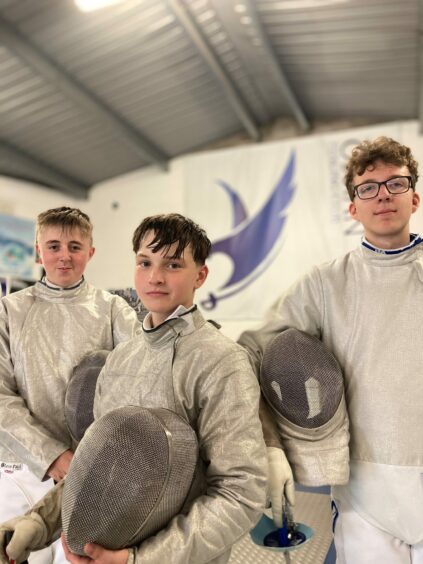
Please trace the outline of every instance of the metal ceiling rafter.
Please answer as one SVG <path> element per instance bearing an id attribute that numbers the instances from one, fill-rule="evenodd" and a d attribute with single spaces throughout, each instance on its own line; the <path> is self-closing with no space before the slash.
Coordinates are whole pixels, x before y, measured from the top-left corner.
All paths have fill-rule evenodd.
<path id="1" fill-rule="evenodd" d="M 264 29 L 257 12 L 254 2 L 251 0 L 243 0 L 243 3 L 247 9 L 246 13 L 251 19 L 251 24 L 254 28 L 257 36 L 265 53 L 267 59 L 267 63 L 270 64 L 273 79 L 279 87 L 281 93 L 288 103 L 294 116 L 301 128 L 305 131 L 309 130 L 311 126 L 302 108 L 289 83 L 282 66 L 275 53 L 268 36 Z"/>
<path id="2" fill-rule="evenodd" d="M 0 43 L 26 62 L 30 67 L 56 87 L 69 99 L 85 110 L 89 112 L 90 117 L 94 118 L 104 125 L 111 127 L 112 131 L 117 134 L 139 155 L 150 163 L 157 164 L 162 170 L 167 170 L 169 157 L 141 134 L 63 69 L 24 37 L 21 33 L 0 16 Z"/>
<path id="3" fill-rule="evenodd" d="M 52 167 L 46 163 L 3 141 L 0 141 L 0 174 L 4 173 L 7 177 L 12 175 L 11 170 L 22 171 L 22 175 L 26 177 L 31 176 L 39 182 L 48 187 L 52 187 L 70 196 L 80 199 L 88 199 L 88 194 L 89 186 L 81 181 L 72 177 L 65 173 Z M 16 173 L 17 177 L 23 177 Z"/>
<path id="4" fill-rule="evenodd" d="M 256 141 L 260 140 L 261 134 L 255 119 L 250 110 L 222 65 L 199 28 L 182 0 L 167 0 L 176 17 L 181 24 L 202 57 L 219 82 L 236 114 L 252 139 Z"/>

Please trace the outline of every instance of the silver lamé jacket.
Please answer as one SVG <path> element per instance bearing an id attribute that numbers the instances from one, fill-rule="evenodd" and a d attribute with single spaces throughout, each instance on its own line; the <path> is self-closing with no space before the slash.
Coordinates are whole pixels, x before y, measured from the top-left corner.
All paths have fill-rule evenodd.
<path id="1" fill-rule="evenodd" d="M 64 399 L 66 386 L 73 369 L 87 353 L 100 349 L 111 350 L 118 344 L 135 335 L 140 326 L 134 311 L 122 298 L 96 288 L 84 281 L 74 289 L 53 289 L 39 281 L 33 286 L 2 298 L 0 302 L 0 461 L 25 463 L 36 476 L 43 479 L 50 464 L 63 452 L 71 447 L 71 438 L 67 429 L 64 416 Z"/>
<path id="2" fill-rule="evenodd" d="M 197 434 L 202 462 L 202 484 L 196 493 L 198 497 L 190 502 L 184 513 L 174 518 L 165 529 L 141 544 L 136 551 L 135 561 L 144 564 L 180 564 L 225 563 L 229 558 L 231 546 L 254 526 L 264 510 L 266 492 L 267 460 L 261 425 L 258 414 L 259 390 L 257 380 L 251 368 L 246 351 L 226 337 L 211 322 L 206 322 L 199 311 L 194 309 L 177 318 L 169 319 L 156 328 L 147 330 L 132 340 L 117 347 L 108 358 L 98 380 L 94 410 L 96 419 L 119 406 L 138 405 L 148 408 L 164 407 L 176 412 L 188 422 Z"/>

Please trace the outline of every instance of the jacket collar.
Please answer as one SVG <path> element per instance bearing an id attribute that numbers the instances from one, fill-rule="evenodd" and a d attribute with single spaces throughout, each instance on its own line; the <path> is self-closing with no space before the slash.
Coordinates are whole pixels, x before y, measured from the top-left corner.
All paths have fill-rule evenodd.
<path id="1" fill-rule="evenodd" d="M 405 252 L 419 244 L 423 241 L 420 235 L 416 234 L 410 234 L 410 242 L 406 246 L 396 249 L 383 249 L 376 247 L 369 242 L 363 237 L 362 242 L 361 241 L 362 246 L 376 253 L 384 255 L 397 255 Z"/>
<path id="2" fill-rule="evenodd" d="M 192 333 L 205 324 L 205 320 L 195 304 L 190 310 L 175 310 L 180 313 L 175 316 L 175 312 L 161 324 L 153 328 L 149 328 L 151 313 L 148 313 L 143 323 L 143 334 L 147 342 L 153 346 L 160 346 L 167 342 L 174 340 L 176 337 L 188 335 Z"/>
<path id="3" fill-rule="evenodd" d="M 398 266 L 409 263 L 417 258 L 422 256 L 423 250 L 423 239 L 418 235 L 412 234 L 410 237 L 410 243 L 404 247 L 397 249 L 388 249 L 390 250 L 376 248 L 363 238 L 362 243 L 359 249 L 365 261 L 378 266 Z"/>
<path id="4" fill-rule="evenodd" d="M 72 300 L 87 290 L 88 284 L 83 277 L 76 285 L 68 288 L 62 288 L 50 285 L 45 279 L 38 281 L 34 286 L 34 290 L 36 297 L 50 301 L 64 302 L 70 300 Z"/>

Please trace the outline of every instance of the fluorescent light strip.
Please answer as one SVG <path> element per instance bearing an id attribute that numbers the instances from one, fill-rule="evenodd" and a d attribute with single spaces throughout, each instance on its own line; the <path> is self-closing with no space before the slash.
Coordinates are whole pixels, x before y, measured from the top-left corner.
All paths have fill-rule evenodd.
<path id="1" fill-rule="evenodd" d="M 125 0 L 74 0 L 75 4 L 80 10 L 84 12 L 88 12 L 118 4 Z"/>

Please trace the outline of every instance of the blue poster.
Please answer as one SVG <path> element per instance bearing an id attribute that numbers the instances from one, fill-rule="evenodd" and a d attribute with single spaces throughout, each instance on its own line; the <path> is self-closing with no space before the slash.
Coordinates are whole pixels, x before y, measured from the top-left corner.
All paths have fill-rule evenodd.
<path id="1" fill-rule="evenodd" d="M 34 255 L 35 221 L 0 214 L 0 274 L 17 276 L 25 278 L 32 278 L 34 274 L 34 263 L 35 259 Z"/>

